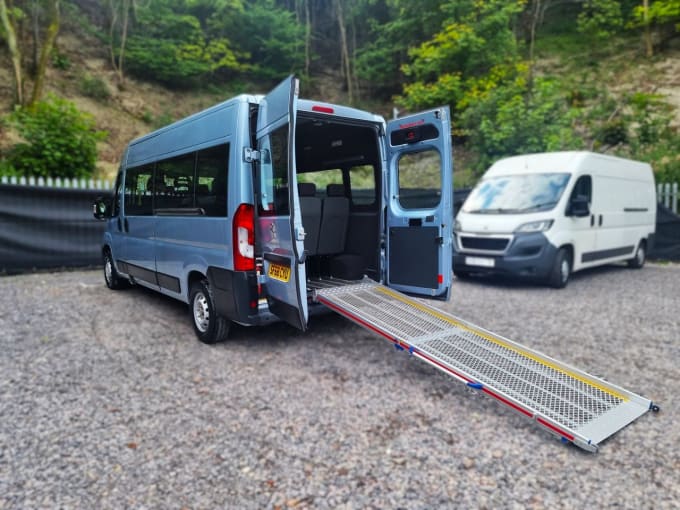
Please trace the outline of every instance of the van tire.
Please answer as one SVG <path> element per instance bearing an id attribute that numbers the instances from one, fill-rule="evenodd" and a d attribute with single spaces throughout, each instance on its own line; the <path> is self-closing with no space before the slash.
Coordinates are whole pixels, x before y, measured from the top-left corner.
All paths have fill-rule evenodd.
<path id="1" fill-rule="evenodd" d="M 119 290 L 129 286 L 129 282 L 118 273 L 115 267 L 110 250 L 106 248 L 103 255 L 104 263 L 104 276 L 107 287 L 112 290 Z"/>
<path id="2" fill-rule="evenodd" d="M 224 340 L 227 338 L 230 328 L 230 321 L 217 314 L 211 290 L 207 279 L 193 282 L 190 292 L 189 306 L 190 314 L 195 333 L 200 341 L 206 344 L 213 344 Z"/>
<path id="3" fill-rule="evenodd" d="M 628 267 L 636 269 L 640 269 L 644 266 L 646 259 L 646 242 L 643 240 L 641 240 L 636 250 L 633 258 L 627 261 Z"/>
<path id="4" fill-rule="evenodd" d="M 554 288 L 565 288 L 568 282 L 571 274 L 572 265 L 570 253 L 566 248 L 560 248 L 556 254 L 552 268 L 548 278 L 548 284 Z"/>

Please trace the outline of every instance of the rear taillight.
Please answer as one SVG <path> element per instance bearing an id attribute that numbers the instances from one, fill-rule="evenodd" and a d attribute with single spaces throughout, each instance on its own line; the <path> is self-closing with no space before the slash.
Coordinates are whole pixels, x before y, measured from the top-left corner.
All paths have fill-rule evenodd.
<path id="1" fill-rule="evenodd" d="M 249 204 L 240 204 L 233 218 L 233 248 L 234 270 L 240 271 L 255 270 L 254 225 L 254 207 Z"/>

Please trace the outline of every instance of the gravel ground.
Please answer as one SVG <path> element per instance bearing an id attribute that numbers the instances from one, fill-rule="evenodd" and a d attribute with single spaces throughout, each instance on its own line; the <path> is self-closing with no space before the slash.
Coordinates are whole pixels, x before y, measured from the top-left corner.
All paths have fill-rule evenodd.
<path id="1" fill-rule="evenodd" d="M 0 277 L 0 508 L 177 508 L 579 508 L 678 508 L 680 504 L 680 414 L 676 405 L 680 391 L 680 266 L 649 265 L 640 271 L 609 267 L 576 275 L 564 291 L 494 280 L 455 281 L 451 302 L 436 304 L 455 315 L 651 398 L 663 408 L 659 414 L 648 413 L 603 443 L 596 455 L 563 444 L 525 419 L 333 314 L 314 318 L 305 335 L 281 323 L 262 328 L 234 327 L 230 341 L 210 348 L 194 338 L 185 305 L 140 288 L 109 292 L 98 270 Z"/>

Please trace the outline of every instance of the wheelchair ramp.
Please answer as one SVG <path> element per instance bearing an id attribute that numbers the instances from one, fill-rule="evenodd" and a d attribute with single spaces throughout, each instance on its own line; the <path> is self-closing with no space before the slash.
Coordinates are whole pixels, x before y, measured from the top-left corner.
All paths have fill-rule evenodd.
<path id="1" fill-rule="evenodd" d="M 468 323 L 366 278 L 362 283 L 314 289 L 315 300 L 364 327 L 393 342 L 397 349 L 407 351 L 471 387 L 484 393 L 534 421 L 549 432 L 588 451 L 597 451 L 599 443 L 651 409 L 659 409 L 649 400 Z"/>

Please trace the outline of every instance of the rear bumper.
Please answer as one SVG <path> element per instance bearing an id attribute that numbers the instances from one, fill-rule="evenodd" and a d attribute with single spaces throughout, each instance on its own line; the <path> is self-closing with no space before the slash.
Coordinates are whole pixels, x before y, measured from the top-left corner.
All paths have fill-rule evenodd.
<path id="1" fill-rule="evenodd" d="M 543 279 L 547 278 L 552 268 L 556 254 L 557 248 L 550 243 L 543 233 L 515 235 L 505 252 L 501 255 L 488 255 L 479 251 L 472 252 L 467 250 L 463 252 L 459 251 L 459 245 L 456 239 L 453 261 L 453 268 L 455 272 L 495 274 L 502 274 L 537 279 Z M 491 267 L 480 265 L 474 261 L 474 258 L 481 258 L 494 266 Z"/>

